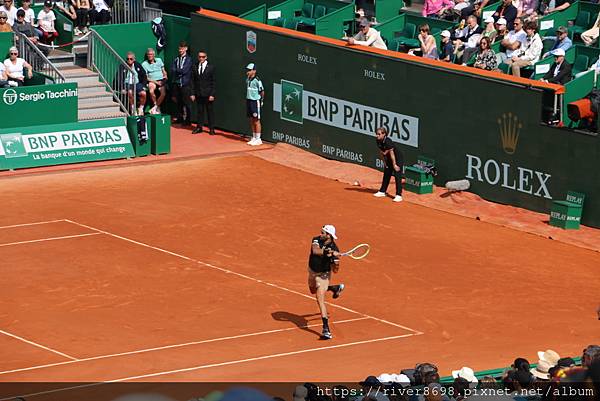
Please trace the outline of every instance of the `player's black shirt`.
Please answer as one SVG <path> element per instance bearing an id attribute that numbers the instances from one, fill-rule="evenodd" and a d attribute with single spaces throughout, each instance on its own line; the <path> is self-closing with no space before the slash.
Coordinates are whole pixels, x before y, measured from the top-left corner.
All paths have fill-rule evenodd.
<path id="1" fill-rule="evenodd" d="M 311 250 L 308 263 L 311 270 L 317 273 L 326 272 L 331 271 L 331 265 L 335 259 L 333 256 L 317 255 L 313 254 L 312 249 Z M 311 248 L 313 244 L 317 243 L 322 250 L 325 240 L 319 236 L 312 238 Z M 333 241 L 326 246 L 335 251 L 340 251 L 334 241 Z"/>
<path id="2" fill-rule="evenodd" d="M 387 137 L 382 141 L 376 140 L 377 146 L 382 152 L 392 148 L 395 156 L 397 166 L 403 166 L 403 157 L 402 153 L 399 149 L 389 137 Z M 393 164 L 390 156 L 386 154 L 385 159 L 386 166 L 393 169 Z"/>

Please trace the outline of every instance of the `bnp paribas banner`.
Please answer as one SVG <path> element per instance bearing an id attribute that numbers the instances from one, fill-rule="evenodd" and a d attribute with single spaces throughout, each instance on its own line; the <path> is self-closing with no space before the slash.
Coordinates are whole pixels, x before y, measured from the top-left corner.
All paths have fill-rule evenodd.
<path id="1" fill-rule="evenodd" d="M 415 148 L 419 148 L 419 122 L 418 118 L 345 100 L 329 96 L 325 94 L 306 90 L 303 84 L 282 79 L 280 83 L 273 83 L 273 109 L 280 114 L 281 119 L 295 123 L 300 124 L 307 120 L 353 132 L 374 137 L 376 128 L 381 127 L 386 127 L 392 140 Z"/>
<path id="2" fill-rule="evenodd" d="M 72 124 L 59 124 L 48 126 L 29 127 L 18 132 L 14 129 L 8 129 L 0 130 L 0 170 L 43 166 L 133 157 L 134 151 L 123 119 L 110 119 Z"/>

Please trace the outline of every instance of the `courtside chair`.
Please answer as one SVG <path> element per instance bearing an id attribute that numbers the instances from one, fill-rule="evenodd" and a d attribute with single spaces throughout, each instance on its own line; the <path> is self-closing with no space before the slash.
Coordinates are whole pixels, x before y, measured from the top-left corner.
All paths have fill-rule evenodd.
<path id="1" fill-rule="evenodd" d="M 320 18 L 327 14 L 327 8 L 323 5 L 317 5 L 315 9 L 313 17 L 315 20 Z"/>
<path id="2" fill-rule="evenodd" d="M 571 38 L 574 38 L 576 34 L 579 35 L 585 31 L 589 29 L 590 22 L 591 18 L 591 15 L 589 11 L 579 11 L 579 12 L 574 22 L 573 26 L 569 28 L 571 34 Z"/>
<path id="3" fill-rule="evenodd" d="M 402 45 L 404 45 L 409 48 L 415 48 L 420 47 L 420 43 L 418 39 L 415 39 L 416 35 L 416 25 L 412 23 L 405 23 L 404 27 L 400 34 L 401 35 L 395 39 Z"/>
<path id="4" fill-rule="evenodd" d="M 286 19 L 284 23 L 284 28 L 290 29 L 293 30 L 297 30 L 298 24 L 298 20 L 290 18 L 291 19 Z"/>
<path id="5" fill-rule="evenodd" d="M 300 16 L 296 18 L 296 21 L 300 24 L 306 25 L 309 26 L 315 26 L 316 24 L 314 17 L 313 19 L 314 5 L 311 3 L 305 3 L 302 8 L 301 11 Z"/>
<path id="6" fill-rule="evenodd" d="M 550 50 L 553 46 L 555 42 L 555 40 L 550 38 L 545 38 L 547 39 L 543 39 L 543 48 L 542 55 L 550 51 Z"/>
<path id="7" fill-rule="evenodd" d="M 572 68 L 572 75 L 575 76 L 579 73 L 587 70 L 588 68 L 589 61 L 589 57 L 585 55 L 580 54 L 576 56 L 575 61 Z"/>
<path id="8" fill-rule="evenodd" d="M 276 18 L 273 23 L 274 26 L 280 27 L 284 27 L 285 21 L 285 19 L 280 17 L 281 18 Z"/>

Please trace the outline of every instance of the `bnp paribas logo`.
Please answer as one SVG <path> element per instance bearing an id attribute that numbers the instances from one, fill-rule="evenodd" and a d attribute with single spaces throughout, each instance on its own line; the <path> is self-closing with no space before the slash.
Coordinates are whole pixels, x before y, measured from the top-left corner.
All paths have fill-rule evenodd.
<path id="1" fill-rule="evenodd" d="M 509 112 L 510 113 L 504 113 L 497 121 L 499 128 L 502 145 L 504 152 L 510 155 L 514 154 L 516 150 L 518 142 L 520 132 L 522 125 L 519 121 L 518 117 Z"/>
<path id="2" fill-rule="evenodd" d="M 21 133 L 17 133 L 15 134 L 6 134 L 0 135 L 0 141 L 4 150 L 5 158 L 10 158 L 23 157 L 29 155 L 24 145 Z"/>
<path id="3" fill-rule="evenodd" d="M 281 119 L 301 124 L 303 123 L 303 85 L 298 83 L 293 82 L 281 79 L 281 100 L 280 117 Z"/>

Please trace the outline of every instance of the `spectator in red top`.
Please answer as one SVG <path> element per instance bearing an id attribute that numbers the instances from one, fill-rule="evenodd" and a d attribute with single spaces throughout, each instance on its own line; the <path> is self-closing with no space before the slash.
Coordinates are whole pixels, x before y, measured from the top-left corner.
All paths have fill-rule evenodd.
<path id="1" fill-rule="evenodd" d="M 450 0 L 425 0 L 424 6 L 422 10 L 422 16 L 430 18 L 441 18 L 445 11 L 450 9 L 454 6 L 454 2 Z"/>

